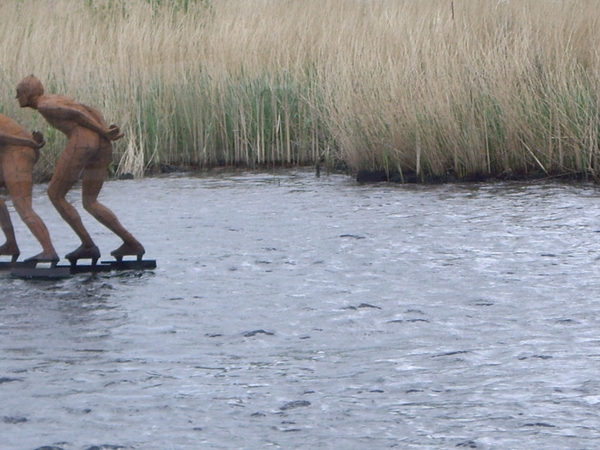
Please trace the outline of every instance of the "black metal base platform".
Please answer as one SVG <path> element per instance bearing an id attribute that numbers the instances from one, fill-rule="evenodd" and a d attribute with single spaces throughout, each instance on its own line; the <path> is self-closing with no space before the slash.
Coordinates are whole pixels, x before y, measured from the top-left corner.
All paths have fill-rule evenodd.
<path id="1" fill-rule="evenodd" d="M 93 265 L 57 265 L 51 268 L 49 264 L 25 262 L 18 262 L 14 263 L 6 262 L 0 262 L 0 270 L 10 271 L 11 275 L 18 278 L 30 278 L 57 279 L 70 277 L 71 275 L 85 273 L 103 273 L 115 271 L 129 271 L 152 270 L 157 268 L 156 260 L 144 260 L 140 261 L 134 260 L 123 260 L 121 261 L 106 261 Z"/>

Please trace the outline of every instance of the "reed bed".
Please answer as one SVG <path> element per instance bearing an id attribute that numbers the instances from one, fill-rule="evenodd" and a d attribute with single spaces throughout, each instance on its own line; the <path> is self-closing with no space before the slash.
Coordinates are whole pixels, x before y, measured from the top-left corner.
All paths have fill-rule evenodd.
<path id="1" fill-rule="evenodd" d="M 37 170 L 39 178 L 48 177 L 65 142 L 35 111 L 18 109 L 13 90 L 20 79 L 32 72 L 42 80 L 48 92 L 65 94 L 100 108 L 109 122 L 120 124 L 126 136 L 115 145 L 114 174 L 129 172 L 139 176 L 162 165 L 205 167 L 230 164 L 252 167 L 344 163 L 352 172 L 364 169 L 416 175 L 423 180 L 453 174 L 457 179 L 506 173 L 579 174 L 599 178 L 598 156 L 600 80 L 600 3 L 595 0 L 172 0 L 7 0 L 0 3 L 0 111 L 45 134 L 48 142 Z"/>

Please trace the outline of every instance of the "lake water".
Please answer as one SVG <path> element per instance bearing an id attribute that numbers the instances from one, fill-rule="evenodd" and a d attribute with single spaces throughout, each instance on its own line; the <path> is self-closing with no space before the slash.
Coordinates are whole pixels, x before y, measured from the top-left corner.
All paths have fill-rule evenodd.
<path id="1" fill-rule="evenodd" d="M 594 185 L 541 182 L 428 186 L 359 185 L 351 178 L 335 174 L 318 178 L 306 171 L 189 176 L 183 175 L 106 183 L 101 199 L 145 245 L 148 259 L 156 259 L 159 267 L 153 272 L 83 275 L 60 281 L 25 281 L 3 275 L 0 279 L 0 447 L 4 450 L 229 449 L 429 449 L 597 449 L 600 433 L 600 189 Z M 34 206 L 47 223 L 59 253 L 64 255 L 79 243 L 48 202 L 43 185 L 35 188 Z M 83 212 L 83 219 L 106 257 L 120 242 Z M 39 246 L 12 210 L 23 257 L 38 253 Z M 69 196 L 80 210 L 79 190 Z"/>

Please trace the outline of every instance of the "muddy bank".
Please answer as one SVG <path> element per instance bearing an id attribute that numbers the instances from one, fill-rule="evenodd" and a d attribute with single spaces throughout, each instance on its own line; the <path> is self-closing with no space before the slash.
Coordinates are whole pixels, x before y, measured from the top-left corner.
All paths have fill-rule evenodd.
<path id="1" fill-rule="evenodd" d="M 373 170 L 361 169 L 356 174 L 356 181 L 360 183 L 368 183 L 387 182 L 405 184 L 435 184 L 458 183 L 489 183 L 507 181 L 519 181 L 546 180 L 583 181 L 598 181 L 597 177 L 593 174 L 588 172 L 576 172 L 549 174 L 543 171 L 515 172 L 511 170 L 502 172 L 497 174 L 481 173 L 476 173 L 464 176 L 457 176 L 452 170 L 443 175 L 419 174 L 413 171 L 404 172 L 379 170 Z"/>
<path id="2" fill-rule="evenodd" d="M 564 172 L 548 173 L 541 170 L 533 170 L 525 172 L 520 172 L 509 170 L 497 173 L 476 173 L 460 176 L 451 170 L 441 175 L 435 175 L 428 173 L 418 174 L 414 171 L 404 171 L 377 169 L 361 169 L 357 171 L 350 168 L 346 163 L 340 161 L 332 164 L 326 164 L 322 162 L 314 166 L 307 166 L 303 168 L 279 166 L 272 168 L 266 168 L 262 170 L 300 170 L 306 172 L 313 170 L 316 176 L 335 174 L 346 175 L 353 178 L 359 183 L 363 184 L 385 182 L 401 184 L 425 184 L 488 183 L 511 181 L 522 182 L 537 180 L 554 180 L 592 182 L 599 182 L 597 175 L 589 171 L 577 172 Z M 251 169 L 244 165 L 237 166 L 225 165 L 220 165 L 209 167 L 163 164 L 156 164 L 149 167 L 146 172 L 146 176 L 193 173 L 202 174 L 243 173 Z M 133 173 L 122 173 L 116 177 L 120 180 L 134 179 Z"/>

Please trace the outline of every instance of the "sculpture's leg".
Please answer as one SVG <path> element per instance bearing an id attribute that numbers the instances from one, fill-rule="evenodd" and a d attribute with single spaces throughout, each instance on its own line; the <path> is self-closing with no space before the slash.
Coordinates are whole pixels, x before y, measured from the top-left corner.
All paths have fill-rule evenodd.
<path id="1" fill-rule="evenodd" d="M 0 227 L 5 235 L 6 239 L 6 243 L 0 246 L 0 255 L 8 255 L 12 257 L 10 261 L 14 262 L 18 259 L 20 252 L 16 240 L 13 226 L 5 201 L 0 198 Z"/>
<path id="2" fill-rule="evenodd" d="M 100 256 L 100 252 L 83 224 L 80 216 L 76 209 L 65 199 L 66 195 L 76 182 L 88 156 L 97 148 L 98 136 L 94 133 L 87 133 L 76 132 L 71 137 L 56 166 L 48 191 L 49 198 L 61 216 L 71 227 L 81 240 L 82 245 L 74 251 L 65 256 L 71 263 L 75 263 L 79 259 L 92 259 L 92 264 L 96 263 Z"/>
<path id="3" fill-rule="evenodd" d="M 6 238 L 6 242 L 0 246 L 0 255 L 7 255 L 12 257 L 12 262 L 14 262 L 18 259 L 20 252 L 17 244 L 13 225 L 5 201 L 0 198 L 0 227 Z M 0 186 L 5 186 L 4 175 L 1 166 L 0 169 Z M 0 154 L 0 164 L 3 164 L 6 155 L 4 150 Z"/>
<path id="4" fill-rule="evenodd" d="M 82 200 L 84 208 L 97 220 L 122 239 L 124 243 L 120 248 L 110 253 L 118 260 L 122 260 L 123 256 L 130 255 L 137 256 L 139 260 L 145 252 L 144 248 L 138 240 L 128 231 L 123 227 L 116 216 L 112 211 L 97 200 L 99 194 L 107 176 L 107 170 L 111 160 L 112 152 L 112 145 L 109 140 L 100 139 L 100 148 L 98 152 L 86 162 L 83 173 L 82 186 Z"/>
<path id="5" fill-rule="evenodd" d="M 5 154 L 3 160 L 3 169 L 5 181 L 14 206 L 20 217 L 41 245 L 43 250 L 42 253 L 27 259 L 29 261 L 58 263 L 59 258 L 54 248 L 47 228 L 42 220 L 32 208 L 32 189 L 33 185 L 32 174 L 33 169 L 36 159 L 35 150 L 30 148 L 20 147 L 13 147 L 5 150 Z"/>

